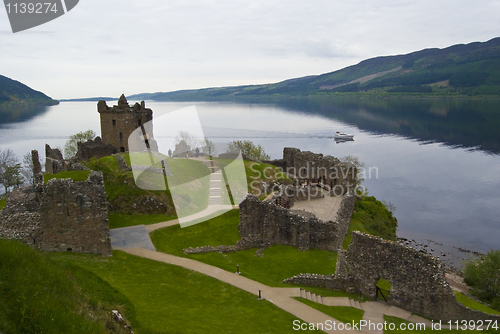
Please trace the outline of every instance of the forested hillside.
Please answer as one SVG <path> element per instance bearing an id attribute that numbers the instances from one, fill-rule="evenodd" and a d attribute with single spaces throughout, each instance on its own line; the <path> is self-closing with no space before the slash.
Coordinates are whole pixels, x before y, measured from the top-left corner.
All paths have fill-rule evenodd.
<path id="1" fill-rule="evenodd" d="M 273 84 L 255 85 L 177 91 L 173 92 L 139 94 L 130 98 L 148 99 L 160 101 L 229 100 L 298 96 L 364 96 L 381 97 L 422 96 L 455 96 L 500 97 L 500 37 L 486 42 L 455 45 L 443 49 L 433 48 L 402 55 L 378 57 L 369 59 L 337 71 L 319 75 L 292 79 Z"/>

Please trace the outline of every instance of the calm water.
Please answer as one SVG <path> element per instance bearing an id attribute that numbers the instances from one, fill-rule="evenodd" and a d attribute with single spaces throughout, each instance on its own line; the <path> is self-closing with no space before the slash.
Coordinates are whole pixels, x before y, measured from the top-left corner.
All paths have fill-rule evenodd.
<path id="1" fill-rule="evenodd" d="M 433 240 L 430 249 L 450 251 L 456 265 L 466 254 L 452 251 L 459 247 L 481 252 L 500 247 L 500 130 L 500 102 L 450 101 L 404 100 L 316 101 L 275 104 L 189 103 L 146 102 L 146 106 L 153 109 L 155 117 L 187 106 L 196 105 L 206 138 L 216 142 L 238 139 L 248 139 L 262 145 L 273 159 L 282 157 L 283 147 L 292 147 L 335 156 L 356 155 L 369 167 L 373 167 L 371 177 L 366 175 L 364 184 L 371 195 L 394 204 L 399 224 L 398 236 L 419 241 Z M 89 129 L 100 133 L 99 117 L 95 102 L 63 102 L 26 121 L 15 123 L 0 124 L 0 148 L 12 148 L 19 157 L 35 148 L 43 156 L 45 142 L 54 147 L 63 147 L 69 135 Z M 337 129 L 356 135 L 353 142 L 337 143 L 330 138 Z M 159 142 L 172 134 L 156 133 Z"/>

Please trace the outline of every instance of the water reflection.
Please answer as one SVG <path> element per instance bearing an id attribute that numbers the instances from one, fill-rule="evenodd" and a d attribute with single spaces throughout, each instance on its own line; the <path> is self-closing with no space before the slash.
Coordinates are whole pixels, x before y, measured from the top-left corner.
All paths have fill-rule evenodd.
<path id="1" fill-rule="evenodd" d="M 41 107 L 31 106 L 33 107 L 0 107 L 0 124 L 2 124 L 26 121 L 36 116 L 44 113 L 48 111 L 50 108 L 45 106 Z"/>
<path id="2" fill-rule="evenodd" d="M 289 109 L 321 115 L 355 125 L 360 129 L 382 134 L 395 134 L 424 141 L 444 143 L 451 146 L 477 149 L 496 154 L 500 153 L 500 101 L 496 100 L 428 99 L 403 99 L 395 100 L 373 99 L 306 99 L 281 101 L 277 104 Z"/>

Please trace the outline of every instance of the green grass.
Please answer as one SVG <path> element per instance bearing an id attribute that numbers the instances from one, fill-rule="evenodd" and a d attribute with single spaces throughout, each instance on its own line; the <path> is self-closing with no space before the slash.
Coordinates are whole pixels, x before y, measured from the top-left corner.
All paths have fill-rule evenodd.
<path id="1" fill-rule="evenodd" d="M 328 315 L 344 323 L 355 323 L 359 324 L 363 317 L 364 311 L 353 307 L 337 306 L 328 306 L 314 302 L 304 298 L 296 297 L 295 299 L 300 301 L 305 304 L 314 308 L 319 311 Z"/>
<path id="2" fill-rule="evenodd" d="M 126 298 L 96 276 L 81 269 L 68 266 L 61 267 L 39 252 L 17 241 L 0 239 L 0 332 L 14 334 L 23 333 L 109 333 L 107 329 L 114 330 L 114 333 L 123 333 L 110 317 L 110 309 L 116 309 L 124 313 L 124 305 L 128 303 Z"/>
<path id="3" fill-rule="evenodd" d="M 391 316 L 384 315 L 384 319 L 387 323 L 387 330 L 383 330 L 385 334 L 413 333 L 429 334 L 442 333 L 462 333 L 466 334 L 479 333 L 492 333 L 490 334 L 497 333 L 495 329 L 489 328 L 491 329 L 487 330 L 485 325 L 484 330 L 480 331 L 476 330 L 467 330 L 455 329 L 451 330 L 449 329 L 445 329 L 437 330 L 439 328 L 433 329 L 428 326 L 427 325 L 425 329 L 417 330 L 416 329 L 412 330 L 404 329 L 406 330 L 399 330 L 402 323 L 407 325 L 411 323 L 410 322 L 400 318 Z M 395 325 L 395 329 L 390 331 L 389 327 L 390 322 Z"/>
<path id="4" fill-rule="evenodd" d="M 62 172 L 55 174 L 49 174 L 51 173 L 44 174 L 44 183 L 47 183 L 49 180 L 54 179 L 67 179 L 67 178 L 71 179 L 75 181 L 86 181 L 90 175 L 91 171 L 85 171 L 87 170 L 83 171 L 70 171 Z"/>
<path id="5" fill-rule="evenodd" d="M 174 216 L 167 216 L 164 214 L 154 214 L 132 215 L 125 214 L 115 213 L 108 214 L 109 226 L 110 229 L 117 228 L 132 226 L 141 225 L 148 225 L 162 222 L 171 220 L 177 218 Z"/>
<path id="6" fill-rule="evenodd" d="M 375 285 L 381 289 L 386 290 L 387 291 L 382 291 L 382 292 L 386 299 L 388 298 L 388 295 L 391 289 L 391 284 L 388 280 L 381 278 L 377 283 L 377 285 Z M 384 302 L 386 301 L 383 296 L 379 292 L 377 296 L 377 299 L 380 301 Z"/>
<path id="7" fill-rule="evenodd" d="M 136 314 L 132 323 L 134 332 L 139 334 L 154 333 L 293 333 L 293 321 L 297 318 L 264 300 L 259 301 L 257 296 L 207 276 L 176 266 L 138 257 L 116 250 L 111 258 L 71 253 L 54 253 L 51 257 L 59 263 L 79 266 L 93 273 L 112 286 L 130 301 Z"/>
<path id="8" fill-rule="evenodd" d="M 236 265 L 239 265 L 242 275 L 270 286 L 291 286 L 282 282 L 283 279 L 302 273 L 333 274 L 335 270 L 337 253 L 333 252 L 317 250 L 310 250 L 306 252 L 299 251 L 296 247 L 277 245 L 265 249 L 262 253 L 263 257 L 256 256 L 256 249 L 252 249 L 225 254 L 217 253 L 194 254 L 186 255 L 181 251 L 189 247 L 228 245 L 234 245 L 238 239 L 239 210 L 232 210 L 222 215 L 203 223 L 184 228 L 173 226 L 157 230 L 151 233 L 151 238 L 157 250 L 178 256 L 191 258 L 229 271 L 236 271 Z"/>
<path id="9" fill-rule="evenodd" d="M 385 279 L 380 278 L 377 284 L 377 286 L 380 288 L 385 290 L 390 291 L 391 287 L 391 283 Z"/>
<path id="10" fill-rule="evenodd" d="M 167 253 L 179 256 L 185 256 L 182 250 L 189 247 L 228 245 L 234 245 L 240 239 L 237 227 L 239 223 L 239 210 L 231 210 L 224 214 L 199 224 L 184 228 L 177 225 L 157 230 L 150 234 L 151 238 L 157 249 Z"/>
<path id="11" fill-rule="evenodd" d="M 484 312 L 488 314 L 495 314 L 500 315 L 500 312 L 480 303 L 477 302 L 471 299 L 464 294 L 460 292 L 454 292 L 455 298 L 456 296 L 457 301 L 465 306 L 475 310 L 478 310 Z"/>
<path id="12" fill-rule="evenodd" d="M 355 231 L 359 231 L 364 233 L 368 233 L 362 221 L 353 217 L 351 217 L 351 219 L 350 224 L 348 228 L 348 232 L 343 242 L 343 249 L 347 249 L 352 239 L 352 237 L 351 232 Z"/>
<path id="13" fill-rule="evenodd" d="M 4 208 L 6 205 L 6 198 L 4 198 L 0 200 L 0 210 Z"/>
<path id="14" fill-rule="evenodd" d="M 92 158 L 86 164 L 90 169 L 103 172 L 104 184 L 106 192 L 106 199 L 113 207 L 115 213 L 128 214 L 140 214 L 163 213 L 170 217 L 176 216 L 169 190 L 157 191 L 150 191 L 137 187 L 132 171 L 124 172 L 120 172 L 115 156 L 108 156 L 98 159 Z M 166 212 L 149 212 L 148 209 L 135 205 L 144 196 L 150 197 L 155 195 L 166 207 Z M 143 173 L 145 180 L 152 173 Z M 163 185 L 165 183 L 162 177 Z"/>
<path id="15" fill-rule="evenodd" d="M 377 236 L 387 240 L 396 240 L 397 220 L 385 206 L 373 196 L 367 196 L 360 200 L 356 201 L 355 207 L 351 219 L 347 235 L 343 243 L 343 248 L 346 250 L 351 241 L 351 232 L 358 231 Z"/>
<path id="16" fill-rule="evenodd" d="M 260 163 L 252 161 L 245 161 L 245 170 L 247 178 L 248 191 L 253 194 L 260 198 L 261 197 L 266 195 L 263 190 L 261 186 L 261 181 L 278 181 L 282 183 L 291 183 L 292 181 L 288 176 L 281 172 L 279 168 L 273 165 L 265 163 Z"/>

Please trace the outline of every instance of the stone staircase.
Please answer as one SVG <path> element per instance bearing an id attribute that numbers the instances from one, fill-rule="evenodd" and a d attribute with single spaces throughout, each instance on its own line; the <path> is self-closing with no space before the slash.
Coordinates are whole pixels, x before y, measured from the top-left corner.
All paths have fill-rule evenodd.
<path id="1" fill-rule="evenodd" d="M 208 205 L 222 205 L 221 198 L 222 176 L 222 173 L 218 165 L 213 161 L 206 161 L 205 163 L 211 172 L 210 177 L 210 183 L 209 198 Z"/>
<path id="2" fill-rule="evenodd" d="M 307 290 L 300 288 L 300 297 L 322 304 L 326 306 L 343 306 L 352 307 L 363 310 L 362 303 L 350 298 L 346 297 L 325 297 Z"/>

